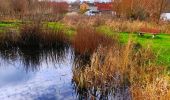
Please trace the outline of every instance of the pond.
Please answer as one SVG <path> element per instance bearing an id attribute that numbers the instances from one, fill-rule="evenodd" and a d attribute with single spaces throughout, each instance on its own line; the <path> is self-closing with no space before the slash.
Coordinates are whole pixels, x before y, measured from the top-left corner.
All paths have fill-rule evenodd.
<path id="1" fill-rule="evenodd" d="M 30 49 L 26 48 L 22 49 L 16 49 L 18 48 L 7 50 L 1 50 L 0 53 L 0 100 L 81 100 L 92 99 L 91 97 L 87 97 L 85 96 L 90 96 L 83 92 L 85 91 L 76 91 L 77 87 L 74 83 L 73 85 L 72 76 L 73 78 L 72 67 L 74 63 L 74 55 L 73 51 L 70 47 L 68 48 L 61 48 L 48 50 L 34 49 Z M 126 95 L 127 91 L 127 88 L 125 92 L 118 93 L 112 98 L 113 97 L 107 95 L 107 97 L 108 98 L 103 98 L 96 96 L 95 98 L 103 100 L 104 99 L 113 99 L 125 100 L 123 99 L 129 100 L 130 98 Z M 106 97 L 106 96 L 102 96 L 102 97 Z"/>

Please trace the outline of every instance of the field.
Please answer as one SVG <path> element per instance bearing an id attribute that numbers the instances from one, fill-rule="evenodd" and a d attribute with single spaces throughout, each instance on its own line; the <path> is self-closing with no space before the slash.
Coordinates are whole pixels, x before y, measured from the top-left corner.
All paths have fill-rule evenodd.
<path id="1" fill-rule="evenodd" d="M 158 35 L 153 39 L 152 40 L 152 35 L 150 34 L 144 34 L 144 36 L 139 36 L 138 33 L 133 33 L 121 32 L 120 34 L 119 32 L 120 40 L 123 43 L 127 43 L 129 39 L 130 39 L 136 42 L 136 43 L 140 43 L 143 47 L 148 48 L 146 47 L 150 46 L 158 57 L 158 58 L 157 62 L 161 64 L 163 64 L 169 67 L 170 67 L 170 51 L 169 53 L 170 49 L 170 35 L 168 34 L 162 33 Z M 100 31 L 109 35 L 116 34 L 118 33 L 113 32 L 111 29 L 106 26 L 101 26 L 100 28 L 99 26 L 99 31 Z"/>

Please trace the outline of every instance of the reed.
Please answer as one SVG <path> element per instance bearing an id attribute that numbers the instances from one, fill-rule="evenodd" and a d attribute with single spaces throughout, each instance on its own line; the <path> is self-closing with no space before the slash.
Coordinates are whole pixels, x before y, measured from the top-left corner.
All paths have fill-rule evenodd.
<path id="1" fill-rule="evenodd" d="M 4 32 L 0 33 L 0 49 L 4 49 L 8 48 L 8 49 L 12 48 L 17 45 L 17 42 L 19 37 L 18 33 L 7 31 L 8 32 Z"/>
<path id="2" fill-rule="evenodd" d="M 31 48 L 29 47 L 36 48 L 49 48 L 58 47 L 63 45 L 67 46 L 69 42 L 69 40 L 67 36 L 66 35 L 63 30 L 59 29 L 57 29 L 53 30 L 43 26 L 43 24 L 37 24 L 33 25 L 32 24 L 28 25 L 24 25 L 23 27 L 21 27 L 20 33 L 20 37 L 18 43 L 20 47 L 24 47 Z"/>
<path id="3" fill-rule="evenodd" d="M 103 92 L 112 93 L 113 93 L 115 89 L 122 87 L 129 87 L 129 92 L 132 94 L 127 94 L 131 99 L 138 100 L 153 100 L 165 100 L 169 98 L 170 89 L 169 88 L 170 84 L 169 83 L 169 76 L 166 76 L 168 75 L 163 73 L 166 72 L 165 67 L 158 65 L 156 65 L 155 60 L 155 56 L 154 54 L 149 47 L 145 49 L 141 48 L 136 48 L 136 44 L 132 43 L 134 42 L 129 41 L 129 43 L 125 45 L 117 46 L 113 46 L 109 49 L 98 48 L 91 58 L 91 62 L 85 68 L 77 67 L 73 68 L 73 79 L 76 85 L 81 89 L 89 89 L 89 91 L 96 89 L 98 93 L 102 93 L 100 94 L 101 96 Z"/>
<path id="4" fill-rule="evenodd" d="M 72 45 L 75 50 L 75 52 L 79 53 L 80 54 L 91 54 L 95 51 L 96 51 L 99 46 L 108 46 L 114 43 L 114 41 L 112 37 L 106 36 L 106 35 L 96 31 L 97 30 L 87 27 L 83 27 L 85 28 L 79 28 L 78 27 L 77 32 L 72 41 L 73 41 L 72 44 Z"/>

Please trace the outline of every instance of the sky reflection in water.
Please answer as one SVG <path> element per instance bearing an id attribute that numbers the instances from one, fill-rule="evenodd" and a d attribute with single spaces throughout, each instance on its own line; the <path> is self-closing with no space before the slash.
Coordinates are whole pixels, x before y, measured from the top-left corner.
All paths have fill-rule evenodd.
<path id="1" fill-rule="evenodd" d="M 60 52 L 61 59 L 57 58 L 57 54 L 53 52 L 49 53 L 45 52 L 45 54 L 41 52 L 36 52 L 32 53 L 32 51 L 22 51 L 21 55 L 16 53 L 15 58 L 12 52 L 10 53 L 5 54 L 1 52 L 0 63 L 0 100 L 72 100 L 76 98 L 74 92 L 72 88 L 72 66 L 71 53 L 67 53 L 67 54 Z"/>

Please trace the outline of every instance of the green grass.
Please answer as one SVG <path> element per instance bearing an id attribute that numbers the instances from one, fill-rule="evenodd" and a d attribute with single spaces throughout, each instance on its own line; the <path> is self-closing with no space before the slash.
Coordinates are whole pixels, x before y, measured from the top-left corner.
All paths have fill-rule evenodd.
<path id="1" fill-rule="evenodd" d="M 116 33 L 111 30 L 111 29 L 106 26 L 99 26 L 101 27 L 96 28 L 100 31 L 110 36 L 113 34 L 119 34 L 120 38 L 120 41 L 123 43 L 127 43 L 129 39 L 131 39 L 136 42 L 139 43 L 144 47 L 150 46 L 156 54 L 158 57 L 157 61 L 159 64 L 163 64 L 169 67 L 170 69 L 170 34 L 161 34 L 157 35 L 154 39 L 152 39 L 152 35 L 150 34 L 144 34 L 144 36 L 138 36 L 138 34 L 136 33 Z"/>
<path id="2" fill-rule="evenodd" d="M 21 23 L 17 21 L 0 21 L 0 32 L 6 32 L 8 30 L 18 30 L 19 28 L 19 26 Z"/>
<path id="3" fill-rule="evenodd" d="M 126 43 L 130 37 L 132 39 L 136 42 L 139 43 L 144 47 L 150 46 L 152 47 L 154 52 L 156 53 L 158 57 L 158 61 L 156 62 L 163 64 L 168 65 L 169 68 L 170 66 L 170 35 L 166 34 L 161 34 L 157 35 L 153 40 L 152 37 L 150 34 L 144 34 L 144 36 L 138 36 L 137 34 L 121 33 L 120 32 L 120 36 L 121 42 Z"/>
<path id="4" fill-rule="evenodd" d="M 50 28 L 54 30 L 56 30 L 60 29 L 65 31 L 66 35 L 69 35 L 67 36 L 72 37 L 75 33 L 75 29 L 68 27 L 65 25 L 59 22 L 47 22 L 46 25 Z"/>
<path id="5" fill-rule="evenodd" d="M 64 30 L 66 34 L 70 37 L 73 36 L 74 32 L 75 34 L 75 30 L 73 28 L 67 27 L 63 24 L 59 22 L 43 22 L 43 23 L 46 28 L 46 25 L 49 29 L 50 28 L 54 30 L 58 30 L 59 29 Z M 4 31 L 13 29 L 18 30 L 20 25 L 21 25 L 23 24 L 19 21 L 0 21 L 0 32 L 6 32 Z"/>

